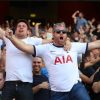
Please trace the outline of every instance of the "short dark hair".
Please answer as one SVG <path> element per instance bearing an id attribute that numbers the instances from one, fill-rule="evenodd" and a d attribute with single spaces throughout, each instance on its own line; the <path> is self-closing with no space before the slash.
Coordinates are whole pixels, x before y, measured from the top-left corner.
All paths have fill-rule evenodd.
<path id="1" fill-rule="evenodd" d="M 17 19 L 16 28 L 17 26 L 20 22 L 24 22 L 27 26 L 30 31 L 30 26 L 28 21 L 25 19 L 19 19 L 18 21 Z"/>

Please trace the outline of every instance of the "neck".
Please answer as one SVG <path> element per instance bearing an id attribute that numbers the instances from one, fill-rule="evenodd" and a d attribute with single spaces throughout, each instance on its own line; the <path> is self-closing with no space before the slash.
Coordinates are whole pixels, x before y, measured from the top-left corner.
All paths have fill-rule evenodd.
<path id="1" fill-rule="evenodd" d="M 21 36 L 15 35 L 18 39 L 23 39 L 28 37 L 26 36 Z"/>
<path id="2" fill-rule="evenodd" d="M 41 75 L 41 73 L 39 72 L 34 72 L 34 75 Z"/>
<path id="3" fill-rule="evenodd" d="M 53 42 L 53 45 L 57 47 L 64 47 L 64 44 L 60 44 Z"/>

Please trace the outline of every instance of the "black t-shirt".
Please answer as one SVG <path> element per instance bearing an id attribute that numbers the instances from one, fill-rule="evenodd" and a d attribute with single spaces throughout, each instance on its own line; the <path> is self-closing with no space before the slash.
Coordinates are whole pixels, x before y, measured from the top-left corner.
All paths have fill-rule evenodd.
<path id="1" fill-rule="evenodd" d="M 100 62 L 98 62 L 94 64 L 93 67 L 95 70 L 96 71 L 100 66 Z"/>
<path id="2" fill-rule="evenodd" d="M 100 81 L 100 70 L 95 74 L 94 79 L 93 81 L 96 82 Z"/>
<path id="3" fill-rule="evenodd" d="M 86 68 L 84 68 L 84 62 L 83 62 L 79 65 L 81 66 L 80 69 L 82 72 L 84 74 L 89 77 L 91 77 L 91 74 L 92 76 L 99 67 L 100 65 L 100 62 L 98 62 L 95 64 Z"/>
<path id="4" fill-rule="evenodd" d="M 83 74 L 84 74 L 89 77 L 91 77 L 91 74 L 92 76 L 95 72 L 95 71 L 92 66 L 90 67 L 85 68 L 82 70 Z"/>
<path id="5" fill-rule="evenodd" d="M 50 93 L 49 89 L 41 89 L 40 91 L 34 94 L 34 100 L 50 100 L 50 96 L 49 91 Z M 46 76 L 42 75 L 34 75 L 33 87 L 43 82 L 49 81 L 48 80 L 48 78 Z"/>

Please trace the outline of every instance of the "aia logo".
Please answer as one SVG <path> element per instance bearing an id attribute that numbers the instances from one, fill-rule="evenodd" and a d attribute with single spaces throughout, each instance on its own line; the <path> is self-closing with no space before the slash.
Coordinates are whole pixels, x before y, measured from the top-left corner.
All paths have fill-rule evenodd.
<path id="1" fill-rule="evenodd" d="M 69 54 L 68 56 L 64 57 L 66 56 L 59 57 L 59 56 L 55 58 L 54 65 L 58 64 L 62 64 L 70 62 L 74 63 L 73 62 L 72 58 Z"/>

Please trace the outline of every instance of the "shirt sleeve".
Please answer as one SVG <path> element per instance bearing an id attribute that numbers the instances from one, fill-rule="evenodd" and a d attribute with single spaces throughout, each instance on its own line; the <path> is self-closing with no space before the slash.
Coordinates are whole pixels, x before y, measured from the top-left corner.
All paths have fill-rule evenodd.
<path id="1" fill-rule="evenodd" d="M 74 42 L 72 44 L 72 50 L 76 50 L 75 51 L 80 54 L 85 54 L 85 52 L 86 52 L 88 47 L 88 43 L 84 43 Z"/>
<path id="2" fill-rule="evenodd" d="M 40 56 L 41 57 L 45 56 L 45 55 L 47 51 L 46 45 L 44 44 L 45 45 L 41 45 L 35 46 L 36 56 Z"/>
<path id="3" fill-rule="evenodd" d="M 9 42 L 11 42 L 8 38 L 4 37 L 3 39 L 5 44 L 7 45 L 5 46 L 9 46 Z"/>

